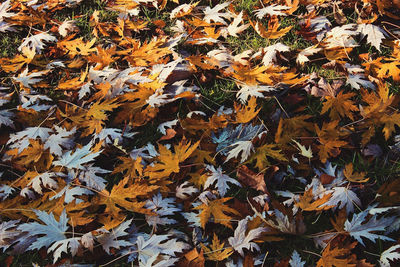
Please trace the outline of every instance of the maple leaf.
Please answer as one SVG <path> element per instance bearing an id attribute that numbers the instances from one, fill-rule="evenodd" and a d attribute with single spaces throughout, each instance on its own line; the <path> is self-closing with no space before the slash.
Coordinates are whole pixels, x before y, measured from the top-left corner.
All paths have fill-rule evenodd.
<path id="1" fill-rule="evenodd" d="M 250 124 L 240 124 L 234 129 L 229 126 L 218 132 L 218 136 L 212 133 L 212 139 L 213 143 L 217 144 L 217 151 L 220 151 L 223 155 L 227 155 L 227 149 L 231 146 L 237 142 L 242 141 L 249 141 L 262 133 L 264 129 L 262 125 L 257 125 L 253 126 Z"/>
<path id="2" fill-rule="evenodd" d="M 62 240 L 56 241 L 53 245 L 49 247 L 47 251 L 48 253 L 52 251 L 54 251 L 53 255 L 54 259 L 53 263 L 56 263 L 57 261 L 61 256 L 62 252 L 68 253 L 67 252 L 68 248 L 70 249 L 72 256 L 76 255 L 78 251 L 78 248 L 81 246 L 79 242 L 80 238 L 74 237 Z"/>
<path id="3" fill-rule="evenodd" d="M 166 44 L 166 39 L 155 39 L 146 43 L 140 44 L 140 41 L 134 41 L 138 43 L 124 59 L 126 59 L 133 66 L 147 66 L 156 64 L 158 62 L 165 56 L 172 53 L 172 52 Z"/>
<path id="4" fill-rule="evenodd" d="M 194 208 L 194 209 L 198 210 L 202 210 L 200 214 L 199 214 L 201 226 L 204 229 L 206 224 L 209 220 L 211 215 L 214 217 L 214 222 L 221 224 L 229 228 L 233 228 L 230 221 L 232 218 L 225 213 L 230 213 L 234 215 L 239 215 L 239 212 L 232 208 L 224 204 L 226 202 L 231 199 L 231 197 L 226 197 L 228 198 L 223 198 L 210 201 L 208 203 L 204 203 Z"/>
<path id="5" fill-rule="evenodd" d="M 110 248 L 115 248 L 119 249 L 121 247 L 128 246 L 132 245 L 132 243 L 128 241 L 124 240 L 119 240 L 117 239 L 121 237 L 129 234 L 126 231 L 131 224 L 132 223 L 132 219 L 125 221 L 122 223 L 117 227 L 113 229 L 109 232 L 104 233 L 96 237 L 97 241 L 101 244 L 104 250 L 107 254 L 110 254 Z"/>
<path id="6" fill-rule="evenodd" d="M 14 127 L 14 124 L 12 118 L 14 117 L 14 113 L 11 112 L 7 110 L 0 110 L 0 126 L 4 125 L 7 126 Z"/>
<path id="7" fill-rule="evenodd" d="M 13 220 L 9 221 L 5 221 L 0 224 L 0 247 L 3 251 L 4 252 L 13 242 L 16 236 L 17 237 L 20 233 L 20 232 L 16 230 L 18 221 L 20 220 Z M 0 7 L 0 12 L 1 10 L 1 5 Z"/>
<path id="8" fill-rule="evenodd" d="M 310 146 L 307 150 L 306 147 L 302 145 L 298 142 L 295 140 L 292 141 L 297 145 L 301 155 L 308 158 L 309 159 L 311 159 L 313 156 L 311 147 Z"/>
<path id="9" fill-rule="evenodd" d="M 278 29 L 280 26 L 279 21 L 276 19 L 272 18 L 272 19 L 268 21 L 268 31 L 262 23 L 258 22 L 254 24 L 250 19 L 250 23 L 253 27 L 256 32 L 262 37 L 268 39 L 277 39 L 282 37 L 291 30 L 293 26 L 289 26 L 281 29 L 279 31 Z"/>
<path id="10" fill-rule="evenodd" d="M 255 173 L 249 169 L 246 165 L 242 165 L 238 168 L 237 173 L 237 177 L 240 181 L 249 186 L 255 189 L 263 192 L 267 194 L 269 194 L 264 178 L 264 174 L 262 173 Z"/>
<path id="11" fill-rule="evenodd" d="M 154 108 L 157 107 L 164 105 L 173 101 L 173 99 L 169 99 L 170 95 L 168 94 L 163 94 L 163 92 L 159 91 L 150 96 L 146 101 L 146 102 L 149 106 Z"/>
<path id="12" fill-rule="evenodd" d="M 325 203 L 331 198 L 331 194 L 326 194 L 322 196 L 322 197 L 315 200 L 314 199 L 313 191 L 311 187 L 309 190 L 305 191 L 303 196 L 300 196 L 298 201 L 294 202 L 296 203 L 294 204 L 303 210 L 308 211 L 318 211 L 331 209 L 334 206 L 329 206 Z"/>
<path id="13" fill-rule="evenodd" d="M 55 129 L 57 132 L 57 134 L 53 134 L 49 136 L 44 145 L 44 149 L 48 149 L 49 147 L 50 153 L 51 153 L 57 156 L 61 156 L 62 154 L 62 147 L 67 148 L 65 149 L 70 149 L 73 147 L 74 141 L 73 143 L 73 138 L 70 138 L 70 136 L 74 135 L 76 131 L 75 127 L 69 131 L 56 125 L 55 124 Z"/>
<path id="14" fill-rule="evenodd" d="M 214 233 L 212 242 L 209 248 L 207 247 L 202 244 L 202 248 L 204 249 L 206 256 L 208 260 L 217 261 L 221 261 L 229 257 L 233 252 L 233 248 L 224 248 L 225 243 L 220 241 L 217 235 Z"/>
<path id="15" fill-rule="evenodd" d="M 278 128 L 275 134 L 275 142 L 278 143 L 285 144 L 291 142 L 292 139 L 297 137 L 300 136 L 307 136 L 307 131 L 305 130 L 311 130 L 312 126 L 312 123 L 305 121 L 311 117 L 308 115 L 302 115 L 296 117 L 290 118 L 284 119 L 286 118 L 281 118 L 279 124 L 278 123 Z"/>
<path id="16" fill-rule="evenodd" d="M 343 171 L 344 176 L 350 181 L 360 183 L 366 182 L 370 179 L 367 177 L 365 177 L 366 173 L 367 172 L 362 172 L 358 173 L 353 171 L 353 164 L 351 163 L 347 164 L 346 164 L 345 168 Z"/>
<path id="17" fill-rule="evenodd" d="M 185 181 L 185 182 L 176 187 L 176 194 L 175 192 L 176 197 L 181 199 L 184 200 L 188 199 L 190 197 L 194 194 L 199 192 L 199 190 L 195 187 L 191 186 L 189 181 Z"/>
<path id="18" fill-rule="evenodd" d="M 137 257 L 141 266 L 153 266 L 152 263 L 158 258 L 162 259 L 159 266 L 171 266 L 179 259 L 175 258 L 175 253 L 179 253 L 186 249 L 190 247 L 185 243 L 177 240 L 170 235 L 155 235 L 140 234 L 132 239 L 132 243 L 137 244 L 132 249 L 125 253 L 131 254 L 129 261 L 131 261 Z"/>
<path id="19" fill-rule="evenodd" d="M 345 266 L 350 266 L 354 267 L 357 265 L 353 263 L 353 259 L 350 254 L 352 249 L 356 246 L 357 242 L 355 242 L 346 247 L 340 248 L 336 247 L 332 248 L 330 243 L 328 243 L 328 244 L 324 250 L 320 259 L 317 263 L 317 267 L 324 267 Z"/>
<path id="20" fill-rule="evenodd" d="M 347 187 L 340 186 L 338 187 L 334 187 L 330 190 L 326 191 L 326 193 L 332 193 L 331 198 L 323 205 L 333 206 L 334 211 L 338 208 L 341 209 L 345 207 L 346 207 L 347 214 L 348 214 L 354 211 L 354 205 L 360 206 L 361 202 L 356 193 L 355 193 Z"/>
<path id="21" fill-rule="evenodd" d="M 395 82 L 399 82 L 400 80 L 400 73 L 399 60 L 393 57 L 388 57 L 384 58 L 380 57 L 375 60 L 375 61 L 367 63 L 370 65 L 377 68 L 377 70 L 373 68 L 370 69 L 376 74 L 378 78 L 387 78 L 392 77 Z"/>
<path id="22" fill-rule="evenodd" d="M 358 74 L 349 74 L 348 78 L 347 76 L 346 84 L 350 84 L 352 88 L 359 89 L 360 89 L 360 86 L 367 88 L 375 89 L 375 87 L 373 83 L 368 80 L 366 80 L 364 75 Z"/>
<path id="23" fill-rule="evenodd" d="M 234 108 L 236 112 L 236 122 L 239 123 L 246 123 L 250 122 L 253 118 L 257 116 L 261 109 L 256 110 L 257 105 L 255 97 L 251 97 L 246 106 L 239 105 L 235 103 Z"/>
<path id="24" fill-rule="evenodd" d="M 391 115 L 384 114 L 380 119 L 381 123 L 385 124 L 384 125 L 383 131 L 385 139 L 388 140 L 389 138 L 395 130 L 395 126 L 396 126 L 400 127 L 400 113 L 396 113 Z"/>
<path id="25" fill-rule="evenodd" d="M 159 145 L 159 154 L 158 159 L 159 163 L 155 164 L 154 166 L 150 166 L 145 169 L 145 171 L 152 179 L 156 179 L 165 177 L 169 176 L 172 172 L 178 173 L 180 169 L 179 164 L 185 160 L 195 151 L 199 144 L 199 142 L 197 142 L 191 146 L 191 142 L 181 141 L 179 144 L 174 146 L 175 154 L 174 154 L 168 149 L 164 145 Z"/>
<path id="26" fill-rule="evenodd" d="M 338 140 L 343 133 L 337 128 L 339 121 L 335 120 L 328 123 L 324 123 L 320 129 L 316 124 L 315 129 L 317 134 L 319 138 L 320 145 L 318 146 L 319 150 L 318 154 L 321 160 L 324 164 L 330 156 L 335 157 L 341 153 L 339 148 L 347 144 L 347 141 Z"/>
<path id="27" fill-rule="evenodd" d="M 48 71 L 33 72 L 29 74 L 28 73 L 28 66 L 23 72 L 22 71 L 18 77 L 13 77 L 14 80 L 21 83 L 24 87 L 32 89 L 31 85 L 35 84 L 41 81 L 43 79 L 37 77 L 42 77 Z"/>
<path id="28" fill-rule="evenodd" d="M 8 18 L 14 16 L 15 14 L 16 13 L 8 12 L 11 8 L 11 2 L 12 1 L 8 0 L 4 2 L 0 5 L 0 21 L 2 21 L 5 19 L 3 18 Z"/>
<path id="29" fill-rule="evenodd" d="M 290 7 L 276 4 L 272 4 L 274 5 L 267 6 L 265 7 L 254 11 L 255 14 L 258 19 L 261 19 L 267 15 L 267 14 L 272 17 L 273 16 L 287 16 L 287 14 L 282 12 L 283 11 L 290 9 Z"/>
<path id="30" fill-rule="evenodd" d="M 203 12 L 205 16 L 204 15 L 203 20 L 210 24 L 212 20 L 213 21 L 216 23 L 221 23 L 225 25 L 227 25 L 227 24 L 224 19 L 228 19 L 232 17 L 233 16 L 229 13 L 219 13 L 222 9 L 226 8 L 229 4 L 229 2 L 224 2 L 226 3 L 219 4 L 212 8 L 211 8 L 207 6 L 204 10 Z"/>
<path id="31" fill-rule="evenodd" d="M 45 43 L 42 41 L 49 42 L 56 42 L 57 38 L 45 32 L 42 32 L 25 38 L 21 45 L 17 48 L 21 52 L 23 47 L 27 47 L 32 50 L 34 49 L 37 53 L 41 53 L 42 49 L 45 47 Z"/>
<path id="32" fill-rule="evenodd" d="M 174 9 L 170 12 L 170 19 L 179 18 L 187 15 L 191 13 L 194 8 L 200 3 L 200 1 L 192 4 L 184 4 L 180 5 Z"/>
<path id="33" fill-rule="evenodd" d="M 29 233 L 30 236 L 36 236 L 36 239 L 28 246 L 27 250 L 39 249 L 43 247 L 48 247 L 55 242 L 67 239 L 66 238 L 65 233 L 68 228 L 67 224 L 68 220 L 66 213 L 64 209 L 58 221 L 55 220 L 53 213 L 49 214 L 43 211 L 38 210 L 34 210 L 36 216 L 45 224 L 40 224 L 36 222 L 30 223 L 25 223 L 18 226 L 17 230 L 24 232 Z"/>
<path id="34" fill-rule="evenodd" d="M 78 30 L 78 29 L 75 25 L 75 24 L 74 20 L 66 20 L 59 26 L 58 30 L 59 34 L 63 37 L 66 37 L 69 32 L 73 32 Z"/>
<path id="35" fill-rule="evenodd" d="M 388 267 L 392 266 L 390 263 L 390 261 L 392 261 L 400 259 L 400 253 L 396 251 L 396 250 L 400 248 L 400 247 L 399 243 L 398 245 L 395 245 L 384 251 L 381 254 L 379 262 L 381 266 L 382 267 Z"/>
<path id="36" fill-rule="evenodd" d="M 370 213 L 368 209 L 357 214 L 354 214 L 352 220 L 347 219 L 344 225 L 344 230 L 346 231 L 354 238 L 363 245 L 365 246 L 362 237 L 370 240 L 374 242 L 378 238 L 382 240 L 390 241 L 394 241 L 392 238 L 382 235 L 371 233 L 377 231 L 384 231 L 395 221 L 395 217 L 383 217 L 377 220 L 377 215 L 375 215 L 366 222 L 365 221 L 366 216 Z"/>
<path id="37" fill-rule="evenodd" d="M 290 260 L 289 263 L 291 267 L 304 267 L 304 266 L 306 262 L 302 260 L 299 254 L 295 249 L 293 252 Z"/>
<path id="38" fill-rule="evenodd" d="M 296 60 L 296 62 L 297 64 L 304 65 L 305 63 L 310 61 L 308 57 L 309 56 L 311 56 L 317 53 L 323 49 L 321 48 L 317 48 L 316 46 L 312 46 L 304 49 L 298 53 Z"/>
<path id="39" fill-rule="evenodd" d="M 236 251 L 243 257 L 244 253 L 243 249 L 247 249 L 251 251 L 255 250 L 259 250 L 259 248 L 257 244 L 251 241 L 259 237 L 260 237 L 260 235 L 268 229 L 261 227 L 259 227 L 251 230 L 247 232 L 248 224 L 248 219 L 246 218 L 244 219 L 239 221 L 238 225 L 234 232 L 234 236 L 228 238 L 229 243 L 233 248 Z"/>
<path id="40" fill-rule="evenodd" d="M 287 161 L 286 157 L 285 156 L 282 152 L 279 145 L 273 144 L 266 144 L 262 146 L 257 148 L 256 147 L 255 153 L 249 158 L 248 162 L 250 163 L 255 162 L 255 166 L 260 172 L 265 170 L 267 167 L 271 166 L 271 163 L 269 162 L 267 157 L 268 157 L 281 161 Z"/>
<path id="41" fill-rule="evenodd" d="M 96 173 L 100 173 L 102 174 L 109 173 L 110 171 L 97 167 L 93 166 L 93 164 L 88 164 L 82 171 L 78 177 L 80 181 L 85 183 L 87 187 L 92 188 L 96 190 L 101 191 L 105 189 L 105 184 L 107 181 L 101 177 L 96 175 Z"/>
<path id="42" fill-rule="evenodd" d="M 88 250 L 93 251 L 94 239 L 93 233 L 89 232 L 85 234 L 81 237 L 81 242 L 84 247 L 90 249 Z"/>
<path id="43" fill-rule="evenodd" d="M 30 139 L 30 146 L 27 148 L 21 153 L 20 152 L 18 163 L 26 166 L 30 165 L 35 164 L 35 168 L 39 171 L 44 171 L 45 169 L 49 169 L 51 165 L 54 158 L 49 152 L 44 150 L 42 144 L 37 140 Z M 11 150 L 10 152 L 10 156 L 12 154 Z"/>
<path id="44" fill-rule="evenodd" d="M 243 84 L 239 83 L 238 85 L 240 88 L 236 95 L 237 99 L 243 104 L 245 104 L 250 96 L 255 98 L 257 97 L 262 98 L 265 96 L 261 93 L 264 92 L 269 92 L 277 90 L 275 87 L 271 86 L 253 85 Z"/>
<path id="45" fill-rule="evenodd" d="M 167 134 L 166 130 L 169 128 L 170 129 L 177 124 L 178 120 L 176 118 L 175 120 L 164 122 L 160 124 L 159 125 L 157 128 L 163 135 L 165 135 Z"/>
<path id="46" fill-rule="evenodd" d="M 281 211 L 277 209 L 273 210 L 267 214 L 263 213 L 259 215 L 262 219 L 268 226 L 277 230 L 283 233 L 295 234 L 300 232 L 304 232 L 305 229 L 301 230 L 304 225 L 302 226 L 302 222 L 297 221 L 290 212 L 292 211 L 289 211 L 285 210 Z M 295 228 L 299 227 L 299 229 Z"/>
<path id="47" fill-rule="evenodd" d="M 159 225 L 164 225 L 173 224 L 178 222 L 174 219 L 166 217 L 172 215 L 181 210 L 174 206 L 175 198 L 163 198 L 159 192 L 158 194 L 153 196 L 153 198 L 147 201 L 144 207 L 157 215 L 146 215 L 146 220 L 149 225 L 155 228 Z"/>
<path id="48" fill-rule="evenodd" d="M 236 180 L 222 173 L 222 168 L 218 166 L 218 169 L 215 169 L 215 167 L 211 165 L 206 165 L 207 170 L 211 172 L 211 176 L 208 177 L 204 185 L 204 189 L 206 189 L 210 187 L 215 183 L 215 185 L 219 193 L 222 197 L 226 194 L 227 190 L 229 189 L 228 182 L 236 185 L 240 187 L 240 183 Z"/>
<path id="49" fill-rule="evenodd" d="M 70 203 L 74 202 L 77 204 L 83 203 L 83 200 L 76 197 L 77 196 L 87 195 L 91 195 L 94 193 L 93 192 L 85 188 L 78 186 L 73 187 L 69 184 L 68 184 L 63 188 L 55 195 L 50 198 L 50 200 L 60 198 L 64 196 L 64 202 L 66 203 Z M 69 212 L 68 208 L 66 212 Z"/>
<path id="50" fill-rule="evenodd" d="M 0 199 L 3 200 L 7 199 L 13 192 L 14 190 L 15 192 L 15 188 L 12 187 L 5 184 L 1 185 L 0 186 Z"/>
<path id="51" fill-rule="evenodd" d="M 81 148 L 76 149 L 74 153 L 70 151 L 68 151 L 62 155 L 62 157 L 58 160 L 53 162 L 53 165 L 65 167 L 69 169 L 84 169 L 84 168 L 83 164 L 87 163 L 95 159 L 102 151 L 94 152 L 91 151 L 92 144 L 90 141 L 87 145 Z"/>
<path id="52" fill-rule="evenodd" d="M 263 48 L 260 49 L 260 52 L 264 53 L 264 55 L 262 59 L 263 64 L 266 66 L 272 64 L 277 60 L 276 56 L 278 53 L 279 52 L 287 52 L 291 49 L 289 47 L 279 42 L 277 44 L 271 45 L 267 47 Z M 254 55 L 252 56 L 255 57 L 258 53 Z"/>
<path id="53" fill-rule="evenodd" d="M 120 104 L 115 102 L 115 99 L 109 99 L 111 100 L 106 100 L 100 103 L 101 102 L 95 102 L 89 109 L 85 115 L 85 116 L 88 119 L 82 122 L 83 127 L 87 127 L 89 128 L 85 131 L 84 136 L 88 135 L 94 132 L 97 134 L 99 134 L 103 128 L 105 121 L 109 118 L 106 114 L 107 111 L 111 111 L 119 106 Z"/>
<path id="54" fill-rule="evenodd" d="M 185 254 L 184 258 L 184 262 L 185 266 L 194 266 L 199 267 L 204 266 L 205 262 L 204 253 L 203 254 L 203 249 L 200 250 L 200 254 L 198 251 L 196 247 L 190 251 Z"/>
<path id="55" fill-rule="evenodd" d="M 371 44 L 373 46 L 379 51 L 380 51 L 380 46 L 382 42 L 382 41 L 385 37 L 385 32 L 378 26 L 370 24 L 359 24 L 357 29 L 361 34 L 361 35 L 363 39 L 366 35 L 367 37 L 367 42 Z"/>
<path id="56" fill-rule="evenodd" d="M 242 163 L 249 157 L 251 153 L 254 149 L 253 146 L 252 141 L 239 141 L 231 145 L 235 147 L 234 148 L 229 150 L 228 155 L 225 161 L 226 162 L 233 158 L 238 158 L 240 153 L 241 153 L 241 157 L 240 162 Z"/>
<path id="57" fill-rule="evenodd" d="M 66 80 L 62 80 L 58 83 L 57 90 L 76 90 L 80 89 L 79 94 L 81 95 L 84 88 L 87 88 L 88 83 L 85 83 L 85 80 L 87 76 L 87 71 L 82 71 L 80 76 L 78 76 L 72 79 Z"/>
<path id="58" fill-rule="evenodd" d="M 97 49 L 92 47 L 96 41 L 96 38 L 94 38 L 88 42 L 84 42 L 82 37 L 73 40 L 69 40 L 70 38 L 60 41 L 57 43 L 57 47 L 61 48 L 62 49 L 68 54 L 70 58 L 73 58 L 78 55 L 87 56 L 96 51 L 96 50 Z"/>
<path id="59" fill-rule="evenodd" d="M 242 11 L 238 14 L 240 15 L 235 16 L 234 20 L 232 22 L 226 29 L 229 35 L 236 37 L 239 37 L 236 35 L 247 29 L 250 25 L 248 22 L 248 24 L 244 24 L 240 26 L 239 25 L 242 21 L 243 23 L 243 11 Z"/>
<path id="60" fill-rule="evenodd" d="M 28 185 L 29 186 L 31 185 L 32 187 L 37 193 L 42 194 L 42 188 L 41 184 L 43 184 L 43 187 L 54 189 L 58 188 L 58 186 L 57 182 L 53 179 L 56 173 L 46 172 L 38 175 L 33 178 Z"/>
<path id="61" fill-rule="evenodd" d="M 158 186 L 148 186 L 150 185 L 136 183 L 132 184 L 128 184 L 129 178 L 127 177 L 122 180 L 116 185 L 114 185 L 110 192 L 103 190 L 101 194 L 97 196 L 95 203 L 98 205 L 106 205 L 105 212 L 111 214 L 113 217 L 120 218 L 121 207 L 127 210 L 140 213 L 148 214 L 152 214 L 152 212 L 143 207 L 147 204 L 144 202 L 138 202 L 136 198 L 140 196 L 147 196 L 151 192 L 158 188 Z"/>
<path id="62" fill-rule="evenodd" d="M 329 31 L 328 31 L 324 40 L 325 42 L 325 49 L 335 49 L 339 47 L 348 48 L 350 48 L 358 46 L 357 42 L 354 40 L 352 36 L 358 34 L 358 33 L 355 29 L 356 24 L 346 24 L 344 25 L 335 27 Z"/>
<path id="63" fill-rule="evenodd" d="M 335 96 L 337 97 L 329 96 L 325 96 L 325 100 L 326 100 L 323 104 L 322 111 L 321 109 L 321 114 L 325 114 L 326 113 L 330 110 L 330 111 L 329 115 L 332 120 L 339 120 L 339 119 L 344 117 L 348 117 L 352 120 L 354 120 L 354 118 L 352 112 L 354 112 L 358 111 L 358 109 L 354 104 L 354 103 L 350 98 L 355 96 L 355 94 L 353 93 L 344 93 L 341 91 Z"/>

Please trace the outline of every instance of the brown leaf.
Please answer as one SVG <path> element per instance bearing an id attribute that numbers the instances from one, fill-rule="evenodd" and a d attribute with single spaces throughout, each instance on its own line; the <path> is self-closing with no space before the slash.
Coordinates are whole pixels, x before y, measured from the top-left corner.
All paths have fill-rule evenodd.
<path id="1" fill-rule="evenodd" d="M 317 263 L 317 267 L 332 267 L 337 266 L 335 267 L 341 266 L 356 267 L 354 254 L 351 254 L 351 249 L 353 249 L 357 243 L 358 242 L 353 242 L 355 243 L 350 244 L 346 247 L 340 248 L 338 246 L 334 247 L 332 247 L 332 243 L 329 243 L 324 250 L 321 258 Z"/>
<path id="2" fill-rule="evenodd" d="M 264 179 L 264 174 L 262 173 L 258 173 L 258 174 L 249 169 L 246 165 L 241 165 L 237 170 L 237 177 L 242 183 L 255 189 L 263 192 L 269 195 Z"/>
<path id="3" fill-rule="evenodd" d="M 353 169 L 353 165 L 354 164 L 350 163 L 346 165 L 344 170 L 343 173 L 344 175 L 349 181 L 359 183 L 367 182 L 369 179 L 370 178 L 366 177 L 365 178 L 366 172 L 354 172 Z"/>

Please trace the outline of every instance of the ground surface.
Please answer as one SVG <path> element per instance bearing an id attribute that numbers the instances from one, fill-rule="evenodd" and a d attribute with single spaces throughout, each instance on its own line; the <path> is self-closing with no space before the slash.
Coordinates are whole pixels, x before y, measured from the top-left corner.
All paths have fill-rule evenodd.
<path id="1" fill-rule="evenodd" d="M 319 0 L 235 1 L 121 0 L 106 1 L 96 0 L 42 0 L 36 1 L 3 1 L 0 6 L 0 137 L 2 161 L 0 165 L 0 262 L 10 266 L 31 266 L 32 262 L 42 266 L 87 266 L 82 264 L 117 266 L 394 266 L 400 257 L 399 231 L 400 145 L 399 125 L 400 41 L 399 2 L 389 0 L 339 1 Z"/>

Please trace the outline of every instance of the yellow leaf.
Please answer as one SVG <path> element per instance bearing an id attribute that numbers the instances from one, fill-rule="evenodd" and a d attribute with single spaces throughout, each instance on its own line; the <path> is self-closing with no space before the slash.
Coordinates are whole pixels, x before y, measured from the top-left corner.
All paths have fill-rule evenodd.
<path id="1" fill-rule="evenodd" d="M 262 146 L 257 148 L 256 147 L 255 153 L 253 153 L 247 162 L 250 163 L 255 162 L 255 166 L 257 167 L 259 171 L 264 171 L 267 167 L 271 166 L 271 163 L 269 162 L 267 157 L 270 157 L 276 160 L 283 161 L 287 161 L 287 160 L 284 154 L 283 155 L 280 149 L 278 144 L 266 144 Z"/>
<path id="2" fill-rule="evenodd" d="M 293 139 L 293 142 L 297 145 L 300 150 L 300 154 L 303 156 L 309 158 L 310 160 L 313 156 L 312 151 L 310 146 L 307 150 L 306 147 L 300 144 L 300 143 Z"/>
<path id="3" fill-rule="evenodd" d="M 239 123 L 246 123 L 250 122 L 253 118 L 255 118 L 261 109 L 256 110 L 257 105 L 256 101 L 256 97 L 251 97 L 247 104 L 248 105 L 241 105 L 236 103 L 234 104 L 234 108 L 236 112 L 236 122 Z"/>
<path id="4" fill-rule="evenodd" d="M 96 38 L 94 38 L 90 41 L 88 42 L 84 42 L 82 37 L 72 40 L 68 39 L 60 41 L 57 44 L 58 47 L 64 50 L 69 57 L 72 58 L 78 55 L 87 56 L 96 51 L 98 49 L 92 47 L 96 41 Z"/>
<path id="5" fill-rule="evenodd" d="M 233 249 L 231 247 L 225 248 L 224 247 L 225 243 L 221 243 L 216 234 L 214 232 L 212 243 L 209 248 L 201 244 L 204 251 L 208 260 L 215 261 L 221 261 L 227 258 L 233 253 Z"/>

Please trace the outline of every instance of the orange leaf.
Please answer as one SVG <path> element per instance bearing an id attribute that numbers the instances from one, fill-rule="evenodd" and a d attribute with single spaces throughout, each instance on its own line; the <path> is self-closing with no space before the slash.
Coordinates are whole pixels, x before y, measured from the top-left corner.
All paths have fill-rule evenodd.
<path id="1" fill-rule="evenodd" d="M 177 267 L 184 266 L 203 267 L 205 263 L 204 255 L 203 253 L 203 249 L 200 250 L 200 254 L 198 251 L 196 247 L 194 249 L 188 252 L 184 255 L 184 262 L 181 262 L 181 264 L 178 263 Z"/>
<path id="2" fill-rule="evenodd" d="M 128 184 L 129 178 L 127 177 L 122 180 L 116 185 L 112 188 L 111 193 L 104 189 L 95 199 L 93 204 L 102 205 L 106 205 L 105 213 L 109 214 L 113 217 L 120 217 L 121 207 L 127 210 L 140 213 L 147 214 L 152 214 L 152 212 L 144 208 L 145 202 L 138 202 L 136 198 L 140 196 L 146 196 L 158 188 L 158 186 L 150 186 L 146 184 L 140 184 L 136 183 L 132 184 Z"/>
<path id="3" fill-rule="evenodd" d="M 224 204 L 224 203 L 233 198 L 230 197 L 226 198 L 218 199 L 210 201 L 206 204 L 204 203 L 194 208 L 194 209 L 198 210 L 202 210 L 199 216 L 200 217 L 200 221 L 202 228 L 205 228 L 206 223 L 209 221 L 211 214 L 214 218 L 214 222 L 221 224 L 232 229 L 231 221 L 232 217 L 225 214 L 230 213 L 234 215 L 240 215 L 238 211 Z"/>
<path id="4" fill-rule="evenodd" d="M 262 23 L 258 22 L 255 23 L 250 20 L 250 23 L 258 34 L 262 37 L 268 39 L 277 39 L 284 36 L 287 33 L 291 30 L 293 26 L 289 26 L 281 29 L 279 31 L 278 29 L 280 26 L 278 19 L 273 17 L 268 22 L 268 30 L 264 27 Z"/>
<path id="5" fill-rule="evenodd" d="M 332 194 L 326 194 L 321 198 L 318 199 L 314 201 L 313 190 L 311 187 L 310 189 L 305 192 L 304 191 L 304 195 L 299 197 L 299 201 L 294 204 L 305 211 L 315 211 L 328 210 L 332 208 L 334 206 L 327 206 L 323 204 L 330 200 L 330 198 Z"/>
<path id="6" fill-rule="evenodd" d="M 255 118 L 261 109 L 256 110 L 257 105 L 256 101 L 256 97 L 251 97 L 247 104 L 248 105 L 241 105 L 236 103 L 234 104 L 234 108 L 236 112 L 236 122 L 239 123 L 245 123 L 249 122 L 254 118 Z"/>
<path id="7" fill-rule="evenodd" d="M 164 146 L 160 144 L 159 147 L 159 151 L 158 162 L 152 166 L 148 166 L 145 171 L 146 175 L 147 175 L 152 179 L 157 179 L 161 178 L 166 177 L 173 173 L 178 173 L 180 169 L 179 163 L 182 162 L 190 156 L 198 146 L 199 142 L 195 143 L 192 147 L 190 142 L 186 143 L 185 141 L 181 141 L 179 144 L 174 146 L 175 154 L 174 154 Z"/>
<path id="8" fill-rule="evenodd" d="M 322 111 L 321 109 L 321 114 L 325 114 L 329 109 L 330 111 L 329 115 L 332 120 L 338 120 L 341 118 L 349 117 L 351 120 L 355 120 L 354 119 L 352 112 L 358 111 L 358 109 L 354 104 L 354 103 L 350 98 L 356 95 L 354 94 L 356 93 L 347 93 L 343 94 L 343 92 L 339 92 L 339 93 L 336 97 L 330 96 L 326 96 L 325 99 L 326 100 L 323 104 Z"/>

